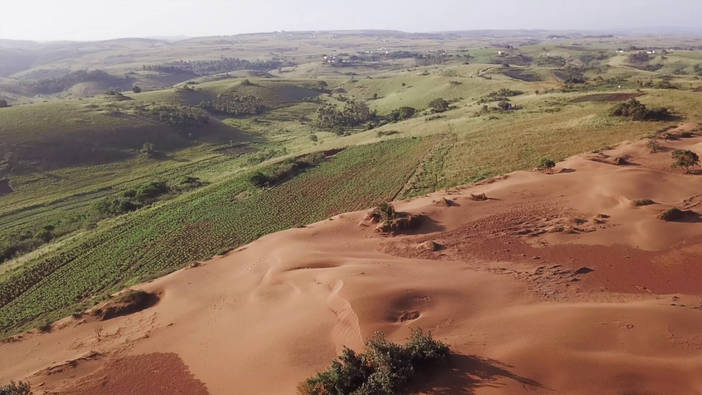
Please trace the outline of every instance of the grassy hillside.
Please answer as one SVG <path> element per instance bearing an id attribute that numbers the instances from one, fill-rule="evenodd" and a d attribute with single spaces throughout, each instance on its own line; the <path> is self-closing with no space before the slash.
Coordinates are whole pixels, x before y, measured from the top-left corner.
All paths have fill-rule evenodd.
<path id="1" fill-rule="evenodd" d="M 203 143 L 219 143 L 231 141 L 243 141 L 247 138 L 243 133 L 219 122 L 215 119 L 195 120 L 185 120 L 179 123 L 159 118 L 159 114 L 136 110 L 133 100 L 120 101 L 110 96 L 86 101 L 55 101 L 0 109 L 0 134 L 4 138 L 0 147 L 0 173 L 21 173 L 36 170 L 46 170 L 69 166 L 103 163 L 130 158 L 138 154 L 144 143 L 153 143 L 158 150 L 167 152 Z M 172 107 L 162 107 L 165 113 L 175 113 L 186 110 Z"/>

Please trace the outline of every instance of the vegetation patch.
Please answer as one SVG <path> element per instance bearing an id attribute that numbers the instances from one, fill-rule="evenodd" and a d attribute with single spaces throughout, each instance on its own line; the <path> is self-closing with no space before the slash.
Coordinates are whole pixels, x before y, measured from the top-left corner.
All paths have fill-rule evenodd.
<path id="1" fill-rule="evenodd" d="M 165 104 L 152 104 L 150 105 L 138 106 L 134 109 L 139 116 L 146 116 L 173 126 L 186 126 L 196 124 L 205 124 L 209 122 L 209 116 L 206 112 L 199 108 L 195 107 L 181 105 Z"/>
<path id="2" fill-rule="evenodd" d="M 604 93 L 602 94 L 591 94 L 578 97 L 571 100 L 571 103 L 596 102 L 621 102 L 629 100 L 637 97 L 642 95 L 639 93 Z"/>
<path id="3" fill-rule="evenodd" d="M 396 122 L 412 118 L 416 114 L 416 109 L 412 107 L 404 106 L 399 108 L 392 111 L 388 117 L 391 122 Z"/>
<path id="4" fill-rule="evenodd" d="M 567 62 L 565 58 L 560 56 L 541 56 L 536 59 L 536 65 L 544 67 L 561 67 L 565 66 Z"/>
<path id="5" fill-rule="evenodd" d="M 655 202 L 653 200 L 649 199 L 638 199 L 634 201 L 634 205 L 638 207 L 639 206 L 646 206 L 655 204 Z"/>
<path id="6" fill-rule="evenodd" d="M 214 101 L 207 101 L 200 104 L 201 107 L 211 111 L 234 116 L 253 115 L 261 114 L 266 111 L 267 108 L 261 99 L 252 95 L 241 95 L 236 92 L 226 92 L 217 95 Z"/>
<path id="7" fill-rule="evenodd" d="M 665 221 L 674 222 L 680 221 L 684 221 L 690 218 L 694 218 L 698 216 L 694 211 L 688 210 L 681 210 L 677 208 L 671 208 L 664 211 L 659 214 L 659 218 Z"/>
<path id="8" fill-rule="evenodd" d="M 240 70 L 252 70 L 267 71 L 279 68 L 285 66 L 290 66 L 293 64 L 275 60 L 253 61 L 237 58 L 228 57 L 224 58 L 211 60 L 190 60 L 176 61 L 160 64 L 145 65 L 141 68 L 145 71 L 154 71 L 169 74 L 190 74 L 194 76 L 200 76 L 217 74 Z"/>
<path id="9" fill-rule="evenodd" d="M 407 213 L 397 212 L 391 204 L 387 203 L 383 203 L 374 209 L 368 214 L 367 219 L 377 224 L 375 231 L 383 233 L 396 234 L 405 231 L 410 230 L 418 226 L 421 221 L 421 216 L 417 216 Z"/>
<path id="10" fill-rule="evenodd" d="M 377 334 L 367 342 L 365 351 L 359 354 L 348 348 L 344 348 L 341 356 L 331 364 L 330 368 L 306 380 L 297 387 L 300 394 L 307 395 L 345 394 L 392 394 L 400 392 L 416 373 L 446 360 L 449 356 L 450 350 L 446 344 L 432 338 L 431 333 L 425 333 L 420 329 L 414 329 L 408 342 L 404 346 L 389 341 L 381 334 Z"/>
<path id="11" fill-rule="evenodd" d="M 555 161 L 549 158 L 543 158 L 539 161 L 538 168 L 541 170 L 545 170 L 549 171 L 553 169 L 556 165 Z"/>
<path id="12" fill-rule="evenodd" d="M 429 108 L 435 113 L 441 113 L 447 111 L 450 107 L 450 103 L 446 100 L 442 98 L 438 98 L 429 102 Z"/>
<path id="13" fill-rule="evenodd" d="M 625 102 L 617 105 L 611 109 L 611 115 L 616 116 L 629 118 L 636 121 L 664 121 L 674 119 L 673 115 L 668 108 L 660 107 L 650 109 L 636 99 L 633 98 Z"/>
<path id="14" fill-rule="evenodd" d="M 327 152 L 320 152 L 306 155 L 291 159 L 286 160 L 276 165 L 265 172 L 257 171 L 250 176 L 250 180 L 252 184 L 258 187 L 270 187 L 279 184 L 292 178 L 303 171 L 316 166 L 328 157 L 338 152 L 338 150 Z"/>
<path id="15" fill-rule="evenodd" d="M 672 165 L 673 168 L 681 168 L 685 169 L 686 173 L 690 173 L 691 169 L 699 165 L 699 158 L 698 154 L 692 151 L 688 150 L 676 150 L 672 153 L 672 157 L 674 161 Z"/>
<path id="16" fill-rule="evenodd" d="M 570 66 L 560 69 L 554 70 L 553 73 L 557 78 L 567 84 L 584 84 L 586 81 L 583 68 L 574 66 Z"/>
<path id="17" fill-rule="evenodd" d="M 32 395 L 31 387 L 29 383 L 20 381 L 16 383 L 13 381 L 9 384 L 0 386 L 0 395 Z"/>
<path id="18" fill-rule="evenodd" d="M 360 101 L 348 100 L 341 109 L 332 104 L 325 104 L 317 110 L 316 125 L 321 128 L 339 131 L 349 128 L 356 127 L 370 121 L 376 117 L 375 113 L 370 111 L 366 103 Z"/>
<path id="19" fill-rule="evenodd" d="M 500 69 L 500 73 L 510 78 L 522 81 L 529 82 L 536 82 L 542 80 L 541 76 L 527 69 L 522 68 L 510 67 L 504 67 Z"/>
<path id="20" fill-rule="evenodd" d="M 505 88 L 490 93 L 480 98 L 479 103 L 483 103 L 504 101 L 509 100 L 509 97 L 513 97 L 515 96 L 522 95 L 524 92 L 517 90 L 513 90 Z"/>
<path id="21" fill-rule="evenodd" d="M 104 199 L 96 204 L 95 208 L 102 216 L 107 217 L 118 215 L 133 211 L 163 199 L 168 196 L 172 197 L 178 194 L 198 188 L 205 185 L 199 178 L 195 177 L 185 176 L 172 186 L 162 181 L 156 181 L 145 184 L 133 189 L 125 190 L 121 196 Z"/>

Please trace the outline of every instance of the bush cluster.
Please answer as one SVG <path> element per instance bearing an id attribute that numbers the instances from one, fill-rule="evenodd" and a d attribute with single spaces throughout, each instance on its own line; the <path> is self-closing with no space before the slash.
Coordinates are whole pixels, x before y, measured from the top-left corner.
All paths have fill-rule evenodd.
<path id="1" fill-rule="evenodd" d="M 29 383 L 20 381 L 16 383 L 14 381 L 9 384 L 0 386 L 0 395 L 29 395 L 32 393 L 31 388 Z"/>
<path id="2" fill-rule="evenodd" d="M 448 101 L 442 98 L 438 98 L 433 100 L 429 103 L 429 105 L 430 109 L 435 113 L 439 113 L 447 111 L 449 109 L 450 105 Z"/>
<path id="3" fill-rule="evenodd" d="M 214 101 L 203 102 L 201 106 L 209 110 L 222 113 L 236 116 L 253 115 L 261 114 L 266 111 L 267 107 L 263 103 L 261 99 L 252 95 L 241 96 L 235 92 L 229 92 L 217 95 Z"/>
<path id="4" fill-rule="evenodd" d="M 355 127 L 372 120 L 376 117 L 375 112 L 371 112 L 366 103 L 354 100 L 347 100 L 342 109 L 332 104 L 326 104 L 318 109 L 317 114 L 316 123 L 318 127 L 326 129 L 339 129 Z"/>
<path id="5" fill-rule="evenodd" d="M 689 172 L 691 168 L 699 165 L 699 156 L 695 152 L 688 150 L 681 150 L 677 149 L 672 153 L 672 157 L 674 161 L 671 167 L 678 168 L 684 168 L 686 172 Z"/>
<path id="6" fill-rule="evenodd" d="M 186 126 L 196 124 L 205 124 L 209 122 L 209 117 L 206 111 L 200 108 L 180 105 L 162 104 L 154 104 L 147 106 L 137 107 L 137 114 L 150 117 L 173 126 Z"/>
<path id="7" fill-rule="evenodd" d="M 399 108 L 392 111 L 389 116 L 390 121 L 396 122 L 408 119 L 413 117 L 416 113 L 416 109 L 408 106 L 404 106 Z"/>
<path id="8" fill-rule="evenodd" d="M 277 165 L 267 172 L 258 171 L 253 173 L 249 179 L 252 184 L 257 187 L 268 187 L 276 185 L 289 179 L 309 168 L 316 166 L 325 159 L 325 154 L 320 152 L 303 156 L 296 158 L 286 160 Z"/>
<path id="9" fill-rule="evenodd" d="M 407 344 L 403 346 L 389 341 L 381 334 L 376 335 L 366 343 L 366 351 L 359 354 L 350 349 L 345 348 L 337 360 L 333 361 L 329 369 L 309 378 L 298 387 L 299 392 L 304 395 L 339 394 L 391 394 L 396 393 L 402 389 L 418 370 L 446 359 L 449 354 L 449 347 L 445 344 L 432 338 L 431 333 L 425 333 L 420 329 L 415 329 L 412 334 Z"/>
<path id="10" fill-rule="evenodd" d="M 185 191 L 197 188 L 205 184 L 199 178 L 186 176 L 173 185 L 169 185 L 161 181 L 154 181 L 135 188 L 124 191 L 121 196 L 117 197 L 107 198 L 99 202 L 95 206 L 96 210 L 103 216 L 112 216 L 119 215 L 136 210 L 163 198 L 165 195 L 185 192 Z"/>
<path id="11" fill-rule="evenodd" d="M 634 98 L 633 98 L 625 102 L 618 104 L 611 110 L 611 114 L 615 116 L 627 117 L 637 121 L 664 121 L 672 118 L 672 114 L 668 108 L 662 107 L 649 109 L 645 105 Z"/>
<path id="12" fill-rule="evenodd" d="M 482 97 L 479 101 L 479 103 L 485 103 L 502 101 L 509 100 L 508 98 L 520 95 L 524 93 L 524 92 L 517 90 L 513 90 L 505 88 L 490 93 Z"/>

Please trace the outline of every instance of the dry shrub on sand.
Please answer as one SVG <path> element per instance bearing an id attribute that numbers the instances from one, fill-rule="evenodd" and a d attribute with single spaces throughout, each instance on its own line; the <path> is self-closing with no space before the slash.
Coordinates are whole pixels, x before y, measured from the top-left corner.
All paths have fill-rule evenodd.
<path id="1" fill-rule="evenodd" d="M 419 370 L 446 359 L 450 351 L 447 345 L 437 340 L 433 339 L 430 332 L 425 333 L 420 329 L 415 329 L 406 345 L 400 345 L 386 340 L 382 333 L 378 333 L 366 343 L 366 349 L 363 353 L 358 354 L 352 350 L 345 348 L 337 360 L 333 361 L 329 369 L 309 378 L 298 386 L 298 393 L 305 395 L 342 394 L 389 394 L 398 393 L 415 374 Z"/>

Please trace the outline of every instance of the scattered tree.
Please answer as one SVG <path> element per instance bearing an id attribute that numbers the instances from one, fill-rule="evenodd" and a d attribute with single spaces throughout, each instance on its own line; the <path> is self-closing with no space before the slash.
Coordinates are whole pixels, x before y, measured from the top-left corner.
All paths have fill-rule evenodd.
<path id="1" fill-rule="evenodd" d="M 132 92 L 135 93 L 141 93 L 142 91 L 142 90 L 138 85 L 134 85 L 132 88 Z"/>
<path id="2" fill-rule="evenodd" d="M 650 153 L 654 153 L 658 152 L 661 148 L 660 144 L 658 143 L 656 139 L 649 139 L 647 143 L 647 145 L 650 151 Z"/>
<path id="3" fill-rule="evenodd" d="M 555 167 L 556 163 L 552 159 L 546 158 L 542 158 L 539 163 L 539 169 L 545 170 L 549 170 L 549 171 Z"/>
<path id="4" fill-rule="evenodd" d="M 668 109 L 664 107 L 649 109 L 642 103 L 633 98 L 626 102 L 618 104 L 611 110 L 611 114 L 615 116 L 627 117 L 637 121 L 663 121 L 671 119 L 672 115 Z"/>
<path id="5" fill-rule="evenodd" d="M 5 108 L 9 107 L 9 105 L 7 101 L 8 100 L 2 99 L 0 99 L 0 108 Z"/>

